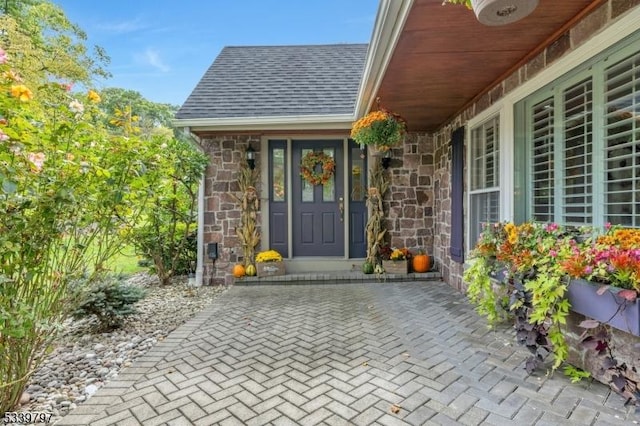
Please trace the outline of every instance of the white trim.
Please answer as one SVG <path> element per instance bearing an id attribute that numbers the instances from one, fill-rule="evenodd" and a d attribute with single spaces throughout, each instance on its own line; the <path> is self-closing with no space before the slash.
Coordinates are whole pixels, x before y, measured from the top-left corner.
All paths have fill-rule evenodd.
<path id="1" fill-rule="evenodd" d="M 205 196 L 205 181 L 207 176 L 206 169 L 201 177 L 198 188 L 197 211 L 197 248 L 196 261 L 195 282 L 195 286 L 202 286 L 204 282 L 204 258 L 205 254 L 204 245 L 204 218 Z M 190 140 L 192 146 L 193 146 L 202 153 L 205 153 L 202 147 L 200 138 L 190 132 L 189 127 L 182 129 Z"/>
<path id="2" fill-rule="evenodd" d="M 204 279 L 204 226 L 205 190 L 204 192 L 205 184 L 205 180 L 206 172 L 200 180 L 198 191 L 198 204 L 197 227 L 197 256 L 195 276 L 195 286 L 202 286 Z"/>
<path id="3" fill-rule="evenodd" d="M 354 120 L 354 114 L 335 114 L 333 115 L 295 116 L 244 117 L 242 118 L 215 118 L 193 119 L 179 119 L 173 120 L 172 124 L 177 127 L 191 127 L 191 130 L 206 131 L 260 130 L 292 130 L 311 129 L 315 130 L 332 129 L 350 129 Z"/>
<path id="4" fill-rule="evenodd" d="M 514 159 L 515 161 L 514 138 L 515 131 L 514 124 L 514 107 L 509 108 L 501 108 L 499 118 L 500 139 L 499 141 L 500 157 L 499 161 L 500 165 L 500 178 L 499 182 L 500 192 L 500 221 L 512 221 L 514 216 L 514 205 L 513 201 L 514 187 Z M 509 137 L 504 137 L 503 135 L 509 135 Z"/>

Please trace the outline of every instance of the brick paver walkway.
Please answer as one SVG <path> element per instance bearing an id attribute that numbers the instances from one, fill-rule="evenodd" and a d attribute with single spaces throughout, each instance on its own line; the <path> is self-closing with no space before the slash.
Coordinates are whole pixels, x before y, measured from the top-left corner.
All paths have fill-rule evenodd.
<path id="1" fill-rule="evenodd" d="M 522 366 L 527 352 L 514 345 L 510 330 L 489 331 L 462 296 L 442 283 L 379 283 L 332 285 L 234 286 L 193 320 L 182 326 L 99 391 L 92 398 L 62 419 L 58 425 L 160 425 L 242 425 L 288 424 L 401 425 L 405 424 L 580 425 L 630 424 L 639 421 L 619 396 L 600 383 L 571 384 L 560 372 L 551 377 L 527 376 Z"/>

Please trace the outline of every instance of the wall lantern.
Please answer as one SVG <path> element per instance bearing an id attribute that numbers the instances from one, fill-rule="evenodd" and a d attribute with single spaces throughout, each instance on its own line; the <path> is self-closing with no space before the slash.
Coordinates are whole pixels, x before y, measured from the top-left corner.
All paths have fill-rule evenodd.
<path id="1" fill-rule="evenodd" d="M 255 170 L 255 150 L 251 147 L 253 146 L 249 145 L 246 150 L 245 153 L 246 159 L 248 166 L 251 170 Z"/>

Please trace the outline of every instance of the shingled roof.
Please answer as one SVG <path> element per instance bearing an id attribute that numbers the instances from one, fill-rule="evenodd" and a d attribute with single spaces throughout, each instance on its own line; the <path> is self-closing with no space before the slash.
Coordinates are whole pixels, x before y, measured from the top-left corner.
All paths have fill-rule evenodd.
<path id="1" fill-rule="evenodd" d="M 348 114 L 354 113 L 357 95 L 363 71 L 367 49 L 367 44 L 337 44 L 327 45 L 225 47 L 204 75 L 176 115 L 176 119 L 209 119 Z"/>

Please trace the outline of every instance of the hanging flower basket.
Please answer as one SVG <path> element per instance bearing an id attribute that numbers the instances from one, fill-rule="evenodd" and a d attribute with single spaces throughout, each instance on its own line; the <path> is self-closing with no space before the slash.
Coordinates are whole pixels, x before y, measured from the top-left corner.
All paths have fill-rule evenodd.
<path id="1" fill-rule="evenodd" d="M 300 169 L 300 174 L 304 180 L 313 185 L 325 185 L 332 177 L 335 171 L 335 162 L 332 157 L 323 152 L 319 152 L 311 151 L 304 156 L 301 162 Z M 316 168 L 319 164 L 321 167 L 321 172 L 316 172 Z"/>
<path id="2" fill-rule="evenodd" d="M 361 145 L 372 145 L 379 151 L 387 151 L 401 142 L 406 130 L 406 123 L 401 117 L 381 108 L 380 110 L 371 112 L 354 123 L 351 132 L 351 138 Z"/>

